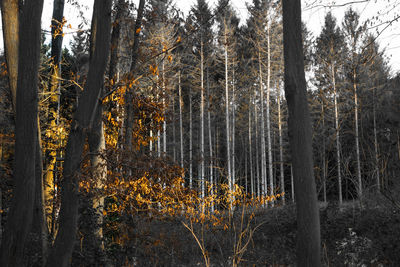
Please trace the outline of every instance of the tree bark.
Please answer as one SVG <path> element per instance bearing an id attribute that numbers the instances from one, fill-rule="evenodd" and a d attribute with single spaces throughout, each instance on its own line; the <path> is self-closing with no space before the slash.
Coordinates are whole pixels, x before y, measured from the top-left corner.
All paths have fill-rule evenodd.
<path id="1" fill-rule="evenodd" d="M 279 140 L 279 144 L 280 164 L 280 182 L 281 192 L 283 193 L 282 198 L 281 196 L 283 205 L 285 205 L 285 190 L 284 171 L 284 167 L 283 148 L 283 142 L 282 127 L 281 108 L 281 89 L 278 85 L 277 89 L 277 93 L 278 113 L 278 122 Z"/>
<path id="2" fill-rule="evenodd" d="M 51 58 L 50 62 L 51 70 L 51 75 L 48 86 L 51 95 L 49 101 L 49 115 L 48 119 L 50 127 L 49 132 L 54 142 L 60 142 L 57 132 L 59 122 L 60 92 L 61 65 L 63 33 L 63 24 L 64 0 L 53 0 L 53 12 L 51 24 L 51 33 L 52 37 L 51 48 Z M 46 172 L 44 184 L 44 197 L 46 205 L 46 218 L 48 229 L 52 229 L 51 225 L 55 223 L 52 220 L 54 192 L 54 186 L 57 166 L 56 159 L 59 151 L 55 150 L 50 150 L 49 156 L 46 160 L 47 164 L 45 165 L 47 170 Z"/>
<path id="3" fill-rule="evenodd" d="M 228 75 L 228 42 L 227 37 L 226 22 L 224 21 L 225 25 L 224 42 L 225 67 L 225 117 L 226 123 L 225 121 L 226 127 L 226 146 L 227 153 L 226 157 L 227 161 L 227 170 L 228 176 L 227 176 L 229 188 L 229 191 L 232 192 L 233 190 L 233 184 L 231 172 L 231 162 L 230 141 L 230 135 L 229 114 L 229 96 Z"/>
<path id="4" fill-rule="evenodd" d="M 343 199 L 342 194 L 342 183 L 341 172 L 340 143 L 340 136 L 339 121 L 338 100 L 338 95 L 336 87 L 336 83 L 334 67 L 333 64 L 331 67 L 332 83 L 334 94 L 334 98 L 335 118 L 336 142 L 337 171 L 338 179 L 338 184 L 339 206 L 342 206 Z"/>
<path id="5" fill-rule="evenodd" d="M 258 51 L 259 68 L 259 72 L 260 100 L 261 108 L 260 106 L 261 113 L 260 117 L 261 121 L 261 127 L 260 131 L 261 139 L 261 195 L 265 197 L 267 194 L 267 175 L 266 166 L 265 135 L 265 128 L 264 107 L 264 89 L 262 72 L 261 53 L 262 52 Z"/>
<path id="6" fill-rule="evenodd" d="M 267 134 L 267 140 L 268 162 L 269 180 L 271 203 L 273 207 L 274 205 L 273 197 L 274 195 L 274 177 L 273 173 L 272 150 L 271 133 L 270 112 L 270 90 L 271 68 L 271 58 L 270 35 L 270 23 L 268 23 L 267 30 L 267 85 L 267 91 L 266 108 L 266 112 Z M 266 194 L 267 192 L 267 185 L 266 187 Z"/>
<path id="7" fill-rule="evenodd" d="M 61 202 L 59 230 L 47 263 L 47 267 L 56 266 L 64 267 L 69 266 L 76 234 L 78 218 L 78 192 L 79 170 L 86 136 L 94 126 L 94 122 L 95 116 L 98 111 L 100 103 L 101 90 L 103 87 L 105 68 L 107 63 L 110 46 L 111 14 L 111 0 L 94 0 L 92 31 L 94 44 L 89 65 L 89 70 L 85 89 L 82 94 L 72 123 L 66 149 L 61 196 Z"/>
<path id="8" fill-rule="evenodd" d="M 38 134 L 38 74 L 40 59 L 40 49 L 41 17 L 43 5 L 43 0 L 34 1 L 32 0 L 26 0 L 22 8 L 21 22 L 19 26 L 19 32 L 13 34 L 19 34 L 19 39 L 21 44 L 18 51 L 18 74 L 16 95 L 16 134 L 15 149 L 14 186 L 13 195 L 2 242 L 0 264 L 2 266 L 23 266 L 23 252 L 29 230 L 32 222 L 35 192 L 35 166 L 37 158 Z M 14 17 L 18 12 L 14 12 Z"/>
<path id="9" fill-rule="evenodd" d="M 289 127 L 289 138 L 291 150 L 294 176 L 297 214 L 297 266 L 321 266 L 320 253 L 320 233 L 319 214 L 313 168 L 313 159 L 311 122 L 308 108 L 305 76 L 304 67 L 304 60 L 301 31 L 301 4 L 300 0 L 283 0 L 283 24 L 285 79 L 285 91 L 289 112 L 288 129 Z"/>
<path id="10" fill-rule="evenodd" d="M 7 66 L 9 84 L 12 97 L 12 102 L 14 111 L 16 111 L 17 84 L 18 74 L 18 64 L 19 56 L 18 52 L 19 42 L 19 0 L 0 0 L 1 9 L 3 32 L 4 47 L 5 53 L 5 58 Z"/>
<path id="11" fill-rule="evenodd" d="M 125 149 L 130 150 L 132 149 L 132 138 L 133 120 L 132 115 L 133 111 L 132 100 L 132 95 L 131 88 L 127 88 L 125 96 L 126 110 L 126 116 L 124 126 L 125 124 L 125 136 L 124 145 Z M 139 39 L 139 34 L 141 30 L 141 27 L 145 2 L 145 0 L 140 0 L 135 24 L 134 35 L 134 41 L 132 49 L 132 57 L 130 69 L 130 76 L 132 76 L 135 70 L 138 57 Z M 132 78 L 134 77 L 129 77 Z"/>

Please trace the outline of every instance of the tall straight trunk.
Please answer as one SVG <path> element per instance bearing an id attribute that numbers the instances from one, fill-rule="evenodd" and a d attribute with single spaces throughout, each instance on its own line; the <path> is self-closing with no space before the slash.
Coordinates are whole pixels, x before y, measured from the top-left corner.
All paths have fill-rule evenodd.
<path id="1" fill-rule="evenodd" d="M 201 40 L 200 55 L 201 59 L 200 66 L 201 85 L 200 92 L 201 90 L 200 103 L 200 156 L 200 173 L 201 193 L 201 197 L 204 198 L 205 196 L 205 184 L 204 177 L 205 173 L 204 154 L 204 63 L 203 40 Z"/>
<path id="2" fill-rule="evenodd" d="M 176 123 L 175 114 L 175 94 L 172 94 L 172 125 L 173 143 L 172 149 L 173 151 L 173 161 L 176 162 L 176 153 L 177 155 L 176 148 L 176 130 L 175 121 Z"/>
<path id="3" fill-rule="evenodd" d="M 270 189 L 270 193 L 272 206 L 274 205 L 274 201 L 272 201 L 274 194 L 274 177 L 273 173 L 272 150 L 271 133 L 270 112 L 270 90 L 271 68 L 271 61 L 270 34 L 270 27 L 268 24 L 267 31 L 267 85 L 267 91 L 266 108 L 266 112 L 267 134 L 267 138 L 268 160 L 269 179 L 270 183 L 269 182 Z M 267 187 L 266 189 L 266 194 L 267 192 Z"/>
<path id="4" fill-rule="evenodd" d="M 207 70 L 207 87 L 208 105 L 207 110 L 208 122 L 208 126 L 209 146 L 209 169 L 210 181 L 211 191 L 210 192 L 212 196 L 214 193 L 214 185 L 213 166 L 213 156 L 212 137 L 211 118 L 211 106 L 210 102 L 211 100 L 210 95 L 209 80 L 208 71 L 208 67 Z M 211 210 L 213 213 L 214 209 L 214 203 L 211 203 Z"/>
<path id="5" fill-rule="evenodd" d="M 229 106 L 229 99 L 228 66 L 228 51 L 226 23 L 225 21 L 224 47 L 225 63 L 225 109 L 226 131 L 226 149 L 227 153 L 226 157 L 227 161 L 227 174 L 228 172 L 227 180 L 228 178 L 229 191 L 232 192 L 233 190 L 233 184 L 231 170 L 231 160 L 230 143 L 230 139 Z"/>
<path id="6" fill-rule="evenodd" d="M 13 194 L 3 237 L 1 244 L 0 261 L 0 266 L 23 266 L 23 253 L 32 221 L 35 196 L 35 182 L 38 178 L 35 174 L 35 167 L 38 162 L 37 153 L 39 144 L 38 139 L 38 74 L 40 59 L 40 55 L 41 17 L 43 5 L 43 0 L 34 1 L 30 0 L 26 0 L 22 7 L 22 13 L 18 31 L 13 33 L 20 35 L 17 37 L 20 41 L 18 53 L 18 64 L 16 94 L 16 111 L 14 175 L 14 183 Z M 15 18 L 9 13 L 11 21 Z M 17 16 L 18 11 L 12 14 Z"/>
<path id="7" fill-rule="evenodd" d="M 358 189 L 357 191 L 359 200 L 361 200 L 362 194 L 362 184 L 361 173 L 360 158 L 359 137 L 358 115 L 358 97 L 357 88 L 356 77 L 357 79 L 355 68 L 353 71 L 353 84 L 354 94 L 355 114 L 355 132 L 356 152 L 357 173 L 358 183 Z"/>
<path id="8" fill-rule="evenodd" d="M 193 131 L 192 108 L 192 96 L 191 87 L 189 90 L 189 188 L 192 189 L 193 187 Z"/>
<path id="9" fill-rule="evenodd" d="M 63 37 L 63 26 L 64 0 L 53 0 L 53 12 L 51 24 L 51 32 L 52 36 L 51 49 L 51 59 L 50 64 L 52 68 L 48 87 L 51 95 L 49 106 L 49 115 L 48 119 L 50 127 L 50 132 L 51 136 L 55 137 L 56 147 L 59 147 L 59 137 L 55 135 L 59 124 L 60 92 L 62 45 Z M 46 213 L 48 227 L 50 230 L 53 223 L 52 218 L 54 197 L 54 186 L 56 182 L 57 165 L 56 158 L 60 151 L 54 150 L 50 150 L 49 156 L 46 160 L 47 162 L 45 179 L 44 184 L 44 191 L 47 215 Z"/>
<path id="10" fill-rule="evenodd" d="M 339 205 L 341 206 L 343 201 L 341 200 L 343 199 L 342 194 L 342 183 L 341 172 L 340 141 L 340 136 L 339 121 L 338 100 L 338 95 L 336 87 L 336 83 L 334 66 L 333 65 L 331 66 L 332 84 L 334 92 L 334 96 L 335 116 L 335 120 L 336 140 L 336 153 L 338 182 L 339 198 Z"/>
<path id="11" fill-rule="evenodd" d="M 256 90 L 255 88 L 254 97 L 254 109 L 255 127 L 255 138 L 256 156 L 256 173 L 257 183 L 256 185 L 257 197 L 259 197 L 261 196 L 260 187 L 261 186 L 260 179 L 259 157 L 259 153 L 258 132 L 258 117 L 256 99 Z"/>
<path id="12" fill-rule="evenodd" d="M 179 103 L 179 113 L 180 139 L 180 164 L 181 168 L 184 168 L 184 158 L 183 131 L 183 120 L 182 116 L 183 110 L 183 102 L 181 86 L 181 72 L 179 69 L 178 78 L 178 85 Z"/>
<path id="13" fill-rule="evenodd" d="M 162 82 L 163 98 L 162 100 L 164 108 L 164 112 L 163 131 L 163 153 L 164 157 L 167 156 L 167 131 L 166 112 L 166 95 L 165 76 L 165 63 L 163 59 L 162 61 Z"/>
<path id="14" fill-rule="evenodd" d="M 20 0 L 0 0 L 3 31 L 4 48 L 5 54 L 5 59 L 7 66 L 9 85 L 12 97 L 12 102 L 14 111 L 16 111 L 17 91 L 18 68 L 19 52 L 18 54 L 19 40 L 19 4 Z"/>
<path id="15" fill-rule="evenodd" d="M 323 138 L 322 147 L 322 165 L 324 166 L 322 166 L 323 194 L 323 198 L 325 203 L 327 202 L 326 187 L 327 173 L 326 154 L 326 150 L 325 131 L 325 115 L 324 100 L 322 100 L 321 105 L 322 125 L 322 140 Z"/>
<path id="16" fill-rule="evenodd" d="M 48 259 L 46 266 L 69 266 L 75 241 L 77 227 L 79 199 L 78 194 L 78 177 L 87 130 L 93 128 L 96 114 L 100 104 L 101 88 L 103 87 L 104 77 L 110 46 L 111 16 L 111 0 L 95 0 L 93 10 L 92 29 L 95 36 L 93 53 L 90 59 L 88 77 L 73 120 L 67 143 L 62 184 L 60 217 L 58 233 Z"/>
<path id="17" fill-rule="evenodd" d="M 132 79 L 135 71 L 138 57 L 139 40 L 139 36 L 142 23 L 143 14 L 144 12 L 145 0 L 140 0 L 134 30 L 134 40 L 132 48 L 131 64 L 130 69 L 130 78 Z M 132 138 L 133 120 L 132 115 L 133 117 L 132 94 L 131 88 L 127 89 L 125 95 L 125 104 L 126 116 L 124 124 L 125 128 L 125 136 L 124 145 L 125 149 L 130 150 L 132 149 Z"/>
<path id="18" fill-rule="evenodd" d="M 266 168 L 267 170 L 266 163 L 266 154 L 265 147 L 266 149 L 265 140 L 265 128 L 264 107 L 264 87 L 263 83 L 261 57 L 261 53 L 262 52 L 258 51 L 259 69 L 259 81 L 260 91 L 261 117 L 261 127 L 260 131 L 261 139 L 261 193 L 264 198 L 267 194 L 267 173 Z"/>
<path id="19" fill-rule="evenodd" d="M 313 167 L 312 131 L 307 99 L 306 82 L 304 68 L 304 60 L 301 31 L 301 4 L 300 0 L 283 0 L 282 4 L 283 10 L 283 29 L 285 77 L 285 92 L 288 105 L 289 115 L 288 127 L 293 166 L 296 199 L 297 219 L 297 266 L 321 266 L 320 251 L 320 230 L 319 213 Z"/>
<path id="20" fill-rule="evenodd" d="M 282 198 L 283 205 L 285 205 L 285 190 L 284 171 L 284 167 L 283 148 L 283 142 L 282 127 L 281 108 L 281 89 L 278 84 L 277 89 L 277 93 L 278 113 L 278 124 L 279 144 L 280 166 L 280 185 L 281 191 L 283 194 L 281 198 Z"/>
<path id="21" fill-rule="evenodd" d="M 252 129 L 251 118 L 251 111 L 252 99 L 250 95 L 249 100 L 249 102 L 248 127 L 249 141 L 248 139 L 249 145 L 249 162 L 250 174 L 251 196 L 253 197 L 255 192 L 254 189 L 254 179 L 253 164 L 252 145 L 252 134 L 251 127 Z"/>
<path id="22" fill-rule="evenodd" d="M 236 178 L 235 159 L 236 155 L 235 154 L 235 74 L 234 67 L 232 67 L 232 132 L 231 134 L 232 138 L 231 142 L 232 152 L 232 180 L 235 185 L 236 182 Z"/>
<path id="23" fill-rule="evenodd" d="M 375 163 L 376 182 L 377 188 L 377 192 L 380 192 L 381 188 L 380 178 L 379 163 L 378 145 L 377 136 L 376 114 L 376 113 L 376 85 L 373 91 L 373 121 L 374 143 Z"/>
<path id="24" fill-rule="evenodd" d="M 109 79 L 114 81 L 114 84 L 117 80 L 118 78 L 118 59 L 119 55 L 118 54 L 120 43 L 120 38 L 121 26 L 123 18 L 126 16 L 126 0 L 118 0 L 118 2 L 116 5 L 116 12 L 115 19 L 113 23 L 111 37 L 111 50 L 110 54 L 109 75 Z"/>

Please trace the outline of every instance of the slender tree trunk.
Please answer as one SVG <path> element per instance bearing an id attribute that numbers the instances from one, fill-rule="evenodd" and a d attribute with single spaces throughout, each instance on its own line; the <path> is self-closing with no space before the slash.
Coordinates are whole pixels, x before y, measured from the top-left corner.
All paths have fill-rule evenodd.
<path id="1" fill-rule="evenodd" d="M 326 168 L 327 170 L 326 157 L 326 152 L 325 129 L 325 115 L 324 100 L 322 99 L 321 106 L 322 124 L 322 154 L 322 165 L 323 193 L 324 202 L 326 203 L 327 202 L 326 187 L 327 173 Z M 321 98 L 322 98 L 322 94 L 321 93 Z"/>
<path id="2" fill-rule="evenodd" d="M 36 177 L 35 172 L 36 165 L 40 159 L 37 158 L 38 145 L 38 126 L 37 122 L 38 110 L 38 74 L 40 59 L 40 49 L 41 17 L 43 5 L 43 0 L 34 1 L 30 0 L 26 0 L 22 7 L 21 23 L 17 32 L 9 33 L 4 34 L 19 34 L 20 45 L 17 53 L 18 57 L 18 64 L 16 94 L 16 127 L 15 131 L 16 135 L 15 144 L 14 186 L 11 204 L 8 214 L 0 252 L 0 266 L 23 266 L 23 253 L 32 221 L 35 196 L 35 185 L 39 177 Z M 18 13 L 17 11 L 12 14 L 6 14 L 12 17 L 2 18 L 14 20 Z M 11 77 L 10 83 L 15 78 Z M 6 39 L 6 45 L 9 43 Z"/>
<path id="3" fill-rule="evenodd" d="M 227 161 L 227 167 L 228 175 L 227 180 L 228 178 L 229 191 L 233 193 L 233 184 L 231 170 L 231 158 L 230 143 L 230 139 L 229 106 L 229 99 L 228 66 L 228 49 L 226 23 L 225 21 L 224 47 L 225 63 L 225 109 L 226 131 L 226 146 L 227 153 L 226 157 Z"/>
<path id="4" fill-rule="evenodd" d="M 192 108 L 192 96 L 191 87 L 189 90 L 189 188 L 192 189 L 193 187 L 193 131 Z"/>
<path id="5" fill-rule="evenodd" d="M 181 71 L 179 71 L 178 76 L 178 84 L 179 102 L 179 113 L 180 131 L 180 164 L 181 168 L 184 168 L 184 157 L 183 130 L 183 120 L 182 116 L 183 110 L 183 101 L 181 87 Z"/>
<path id="6" fill-rule="evenodd" d="M 249 100 L 249 120 L 248 125 L 249 143 L 249 156 L 250 178 L 251 192 L 251 196 L 253 197 L 255 192 L 254 189 L 254 179 L 253 164 L 252 145 L 252 135 L 251 126 L 252 128 L 251 119 L 251 111 L 252 99 L 250 95 Z"/>
<path id="7" fill-rule="evenodd" d="M 200 153 L 200 173 L 201 193 L 201 197 L 204 198 L 205 196 L 205 189 L 204 178 L 205 172 L 204 167 L 205 169 L 204 158 L 204 63 L 203 40 L 201 40 L 200 55 L 201 59 L 200 66 L 201 86 L 200 90 L 201 95 L 200 104 Z"/>
<path id="8" fill-rule="evenodd" d="M 213 157 L 212 138 L 211 118 L 211 107 L 210 100 L 211 102 L 210 94 L 208 70 L 208 67 L 207 69 L 207 90 L 208 102 L 207 100 L 208 106 L 207 114 L 208 116 L 208 126 L 209 146 L 209 168 L 210 180 L 211 192 L 210 190 L 211 195 L 214 195 L 214 182 L 213 163 Z M 211 212 L 214 212 L 214 204 L 212 201 L 211 206 Z"/>
<path id="9" fill-rule="evenodd" d="M 280 165 L 280 182 L 281 192 L 283 193 L 282 198 L 281 196 L 283 205 L 285 205 L 285 190 L 284 171 L 284 167 L 283 148 L 283 144 L 282 127 L 281 108 L 281 89 L 278 85 L 277 89 L 277 93 L 278 113 L 278 123 L 279 141 L 279 145 Z"/>
<path id="10" fill-rule="evenodd" d="M 235 154 L 235 74 L 234 67 L 232 67 L 232 134 L 231 132 L 232 140 L 231 144 L 232 150 L 232 179 L 234 185 L 236 182 L 236 176 L 235 159 L 236 155 Z"/>
<path id="11" fill-rule="evenodd" d="M 258 117 L 256 99 L 256 91 L 255 89 L 254 96 L 254 109 L 255 127 L 255 137 L 256 155 L 256 174 L 257 182 L 256 186 L 257 192 L 257 197 L 259 197 L 261 196 L 260 187 L 261 185 L 260 180 L 259 155 L 259 148 L 258 139 L 259 141 L 258 134 Z"/>
<path id="12" fill-rule="evenodd" d="M 285 90 L 289 113 L 289 119 L 288 123 L 290 144 L 292 156 L 294 176 L 296 191 L 297 225 L 297 266 L 321 266 L 320 251 L 320 232 L 319 213 L 313 168 L 312 131 L 307 99 L 306 84 L 304 69 L 304 60 L 301 31 L 301 4 L 300 0 L 283 0 L 283 28 L 284 48 L 285 74 Z"/>
<path id="13" fill-rule="evenodd" d="M 101 89 L 103 85 L 105 69 L 110 49 L 111 11 L 111 0 L 95 0 L 93 11 L 92 27 L 95 41 L 93 52 L 90 61 L 87 81 L 79 103 L 82 103 L 77 108 L 72 124 L 67 144 L 62 185 L 60 219 L 59 230 L 47 263 L 47 267 L 56 266 L 64 267 L 69 266 L 76 234 L 78 218 L 78 174 L 81 162 L 82 154 L 87 133 L 94 126 L 94 120 L 100 104 Z"/>
<path id="14" fill-rule="evenodd" d="M 338 192 L 339 198 L 339 206 L 342 206 L 343 201 L 341 200 L 343 199 L 342 194 L 342 183 L 341 172 L 340 141 L 340 136 L 339 121 L 338 100 L 338 95 L 336 87 L 335 72 L 333 64 L 331 67 L 332 83 L 333 88 L 334 92 L 335 117 L 336 140 L 336 147 L 337 167 L 338 182 L 338 186 L 339 194 Z"/>
<path id="15" fill-rule="evenodd" d="M 265 147 L 266 149 L 265 140 L 265 128 L 264 107 L 264 88 L 262 75 L 261 58 L 261 54 L 259 50 L 258 54 L 259 66 L 259 72 L 260 100 L 261 108 L 260 106 L 261 112 L 261 127 L 260 131 L 261 139 L 261 193 L 264 198 L 267 194 L 267 186 L 266 159 L 266 154 Z"/>
<path id="16" fill-rule="evenodd" d="M 176 123 L 175 114 L 175 94 L 176 93 L 172 94 L 172 125 L 173 143 L 172 147 L 173 151 L 173 161 L 176 162 L 176 130 L 175 121 Z"/>
<path id="17" fill-rule="evenodd" d="M 380 176 L 379 163 L 378 144 L 377 138 L 377 134 L 376 115 L 376 88 L 377 90 L 376 86 L 373 91 L 373 124 L 374 130 L 373 128 L 374 136 L 374 142 L 375 162 L 375 170 L 376 176 L 377 192 L 380 192 L 381 190 Z"/>
<path id="18" fill-rule="evenodd" d="M 267 55 L 268 53 L 267 60 L 267 91 L 266 108 L 266 112 L 267 134 L 267 138 L 268 160 L 268 165 L 270 184 L 270 191 L 271 201 L 272 207 L 274 204 L 273 198 L 274 194 L 274 177 L 273 173 L 272 150 L 271 133 L 270 112 L 270 90 L 271 68 L 271 59 L 270 36 L 270 25 L 268 25 L 267 28 Z M 265 190 L 266 194 L 267 192 L 267 188 Z"/>
<path id="19" fill-rule="evenodd" d="M 362 182 L 361 175 L 360 158 L 359 137 L 358 115 L 358 97 L 356 79 L 357 79 L 356 72 L 357 71 L 353 70 L 353 84 L 354 94 L 355 114 L 355 132 L 356 152 L 357 171 L 358 185 L 358 196 L 360 201 L 361 201 L 362 195 Z"/>
<path id="20" fill-rule="evenodd" d="M 162 62 L 162 84 L 163 96 L 162 100 L 164 108 L 164 112 L 163 131 L 163 156 L 166 157 L 167 155 L 167 131 L 166 112 L 166 106 L 167 106 L 166 102 L 166 98 L 167 92 L 166 94 L 165 77 L 165 63 L 163 59 Z"/>
<path id="21" fill-rule="evenodd" d="M 51 94 L 49 106 L 49 115 L 48 119 L 50 127 L 49 131 L 50 135 L 56 143 L 56 147 L 59 147 L 61 140 L 57 133 L 59 122 L 60 95 L 61 93 L 60 89 L 62 48 L 63 34 L 63 24 L 64 0 L 53 0 L 53 12 L 51 24 L 51 32 L 52 36 L 51 41 L 51 59 L 50 64 L 52 68 L 49 83 L 49 93 Z M 54 149 L 50 151 L 49 156 L 46 160 L 47 162 L 45 179 L 44 184 L 44 195 L 47 213 L 46 215 L 48 228 L 50 229 L 53 224 L 52 220 L 54 196 L 54 186 L 56 182 L 57 166 L 56 157 L 61 152 Z"/>

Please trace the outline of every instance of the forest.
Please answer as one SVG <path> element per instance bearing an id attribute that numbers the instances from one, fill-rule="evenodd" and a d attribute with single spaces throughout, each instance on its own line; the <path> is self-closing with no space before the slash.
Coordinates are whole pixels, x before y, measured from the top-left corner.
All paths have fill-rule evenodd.
<path id="1" fill-rule="evenodd" d="M 347 10 L 340 21 L 331 11 L 325 14 L 321 32 L 315 35 L 301 19 L 303 0 L 250 0 L 246 5 L 247 18 L 243 22 L 230 0 L 217 0 L 214 5 L 205 0 L 196 0 L 188 13 L 182 11 L 177 0 L 95 0 L 90 10 L 92 17 L 86 17 L 84 0 L 53 0 L 51 27 L 42 29 L 43 0 L 1 0 L 1 10 L 4 51 L 0 60 L 0 266 L 373 266 L 398 266 L 400 262 L 400 73 L 392 70 L 385 48 L 381 47 L 374 24 L 389 25 L 400 19 L 400 1 L 393 1 L 393 15 L 362 20 L 353 1 L 342 1 Z M 72 5 L 81 16 L 81 24 L 75 25 L 65 15 L 65 5 Z M 72 30 L 73 38 L 69 44 L 64 43 L 66 29 Z"/>

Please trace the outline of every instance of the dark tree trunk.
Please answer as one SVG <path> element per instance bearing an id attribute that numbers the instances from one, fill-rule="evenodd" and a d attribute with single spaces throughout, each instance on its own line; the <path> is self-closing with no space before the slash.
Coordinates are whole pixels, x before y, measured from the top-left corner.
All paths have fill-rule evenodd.
<path id="1" fill-rule="evenodd" d="M 94 44 L 89 65 L 89 70 L 86 85 L 79 101 L 80 105 L 77 108 L 71 127 L 70 134 L 68 138 L 65 157 L 61 197 L 61 204 L 59 224 L 59 230 L 54 245 L 47 262 L 47 266 L 69 266 L 75 240 L 78 220 L 78 182 L 79 178 L 78 175 L 86 136 L 93 126 L 93 122 L 98 108 L 99 108 L 101 91 L 103 87 L 105 69 L 107 63 L 110 46 L 111 14 L 111 0 L 95 0 L 93 11 L 92 33 L 95 37 Z"/>
<path id="2" fill-rule="evenodd" d="M 133 111 L 132 100 L 132 95 L 131 88 L 128 88 L 125 95 L 126 111 L 126 118 L 124 123 L 125 127 L 125 136 L 124 145 L 125 149 L 130 150 L 132 149 L 132 134 L 133 124 L 132 115 Z M 138 55 L 139 39 L 139 35 L 142 22 L 145 0 L 140 0 L 137 14 L 137 18 L 135 24 L 134 41 L 132 49 L 132 60 L 130 68 L 130 76 L 133 76 L 134 71 L 135 72 Z M 132 78 L 134 77 L 129 77 Z"/>
<path id="3" fill-rule="evenodd" d="M 283 0 L 283 24 L 285 79 L 285 91 L 289 112 L 288 126 L 289 130 L 289 139 L 292 156 L 296 199 L 298 232 L 297 233 L 297 266 L 320 266 L 320 233 L 319 214 L 313 169 L 312 146 L 312 136 L 310 116 L 308 108 L 305 75 L 304 70 L 304 61 L 301 31 L 301 5 L 300 0 Z"/>
<path id="4" fill-rule="evenodd" d="M 14 188 L 12 201 L 2 242 L 0 266 L 23 266 L 23 252 L 32 221 L 35 193 L 35 163 L 38 143 L 38 126 L 37 122 L 38 106 L 38 72 L 40 59 L 41 17 L 43 5 L 43 0 L 26 0 L 22 8 L 21 19 L 19 29 L 19 36 L 20 44 L 19 48 L 18 77 L 16 95 L 16 130 L 14 178 Z"/>

